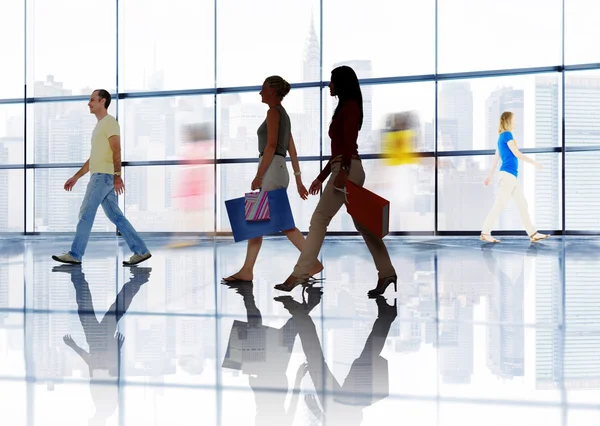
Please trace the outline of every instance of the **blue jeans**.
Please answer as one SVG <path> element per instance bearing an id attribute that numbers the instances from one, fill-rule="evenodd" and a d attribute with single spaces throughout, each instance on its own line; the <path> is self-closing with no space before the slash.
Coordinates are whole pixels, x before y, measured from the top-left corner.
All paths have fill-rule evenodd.
<path id="1" fill-rule="evenodd" d="M 124 238 L 131 251 L 137 254 L 146 254 L 148 250 L 145 244 L 139 236 L 137 232 L 123 214 L 118 205 L 117 197 L 114 187 L 114 176 L 109 174 L 99 173 L 95 173 L 91 175 L 79 213 L 79 221 L 77 226 L 76 233 L 70 252 L 71 256 L 77 260 L 81 261 L 86 249 L 98 207 L 102 205 L 104 211 L 109 220 L 113 223 Z"/>

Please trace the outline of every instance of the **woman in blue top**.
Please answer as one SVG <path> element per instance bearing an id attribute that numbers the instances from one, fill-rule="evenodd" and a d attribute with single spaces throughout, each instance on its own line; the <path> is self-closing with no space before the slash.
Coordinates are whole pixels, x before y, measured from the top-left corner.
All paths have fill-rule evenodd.
<path id="1" fill-rule="evenodd" d="M 498 243 L 499 241 L 491 236 L 491 231 L 501 212 L 506 206 L 511 198 L 515 199 L 520 216 L 531 242 L 537 242 L 550 236 L 538 233 L 531 220 L 528 210 L 528 205 L 522 189 L 517 180 L 519 159 L 534 165 L 538 169 L 542 168 L 541 164 L 521 153 L 517 146 L 512 134 L 514 113 L 508 112 L 503 112 L 500 119 L 498 145 L 491 170 L 484 183 L 487 187 L 490 183 L 500 158 L 502 162 L 499 174 L 499 191 L 497 199 L 492 209 L 485 220 L 480 238 L 483 242 Z"/>

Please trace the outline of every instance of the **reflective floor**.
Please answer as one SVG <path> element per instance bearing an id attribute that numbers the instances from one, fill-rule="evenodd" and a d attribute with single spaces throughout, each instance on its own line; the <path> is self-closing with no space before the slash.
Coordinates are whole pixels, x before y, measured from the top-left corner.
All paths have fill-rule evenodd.
<path id="1" fill-rule="evenodd" d="M 196 245 L 173 249 L 168 238 L 147 239 L 154 256 L 138 268 L 123 268 L 120 263 L 130 255 L 123 242 L 112 237 L 92 239 L 82 267 L 58 266 L 49 256 L 67 250 L 71 240 L 67 236 L 0 239 L 0 411 L 3 425 L 294 425 L 528 425 L 600 425 L 600 239 L 555 237 L 532 246 L 526 238 L 505 238 L 499 246 L 482 245 L 476 238 L 386 238 L 400 280 L 397 293 L 390 287 L 383 297 L 368 300 L 365 293 L 375 285 L 376 272 L 364 243 L 356 238 L 328 239 L 321 254 L 325 269 L 321 285 L 282 294 L 272 288 L 290 274 L 298 255 L 287 239 L 266 239 L 257 265 L 253 285 L 229 286 L 220 283 L 220 277 L 237 271 L 245 256 L 245 244 L 225 240 L 183 240 Z"/>

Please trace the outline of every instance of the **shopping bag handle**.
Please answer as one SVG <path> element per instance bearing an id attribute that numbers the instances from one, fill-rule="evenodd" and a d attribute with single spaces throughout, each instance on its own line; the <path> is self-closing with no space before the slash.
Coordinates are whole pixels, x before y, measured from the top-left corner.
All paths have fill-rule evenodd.
<path id="1" fill-rule="evenodd" d="M 347 197 L 348 192 L 346 188 L 339 188 L 335 186 L 333 186 L 334 189 L 343 193 L 344 193 L 345 201 L 346 204 L 349 204 Z"/>

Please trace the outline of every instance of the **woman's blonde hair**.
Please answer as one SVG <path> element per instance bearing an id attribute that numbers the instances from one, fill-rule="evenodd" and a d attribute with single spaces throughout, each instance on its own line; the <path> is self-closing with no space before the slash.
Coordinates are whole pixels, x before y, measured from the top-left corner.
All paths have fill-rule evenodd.
<path id="1" fill-rule="evenodd" d="M 499 134 L 504 132 L 507 131 L 512 131 L 512 122 L 514 114 L 510 111 L 506 111 L 501 114 L 498 131 Z"/>
<path id="2" fill-rule="evenodd" d="M 265 83 L 270 87 L 276 89 L 276 95 L 282 100 L 289 92 L 291 87 L 289 83 L 284 79 L 278 75 L 274 75 L 266 78 Z"/>

